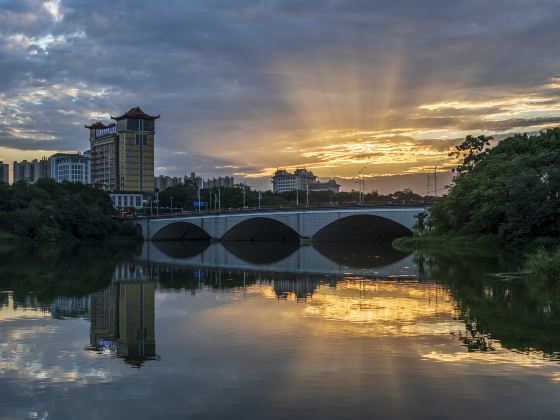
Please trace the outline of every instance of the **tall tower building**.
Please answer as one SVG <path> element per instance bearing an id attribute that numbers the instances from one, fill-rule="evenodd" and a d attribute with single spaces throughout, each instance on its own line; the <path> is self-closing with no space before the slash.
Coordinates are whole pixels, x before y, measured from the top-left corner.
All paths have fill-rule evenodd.
<path id="1" fill-rule="evenodd" d="M 85 127 L 90 130 L 91 182 L 109 192 L 116 206 L 121 207 L 137 207 L 141 205 L 141 198 L 146 198 L 154 194 L 154 152 L 155 120 L 161 117 L 146 114 L 138 107 L 134 107 L 119 117 L 110 116 L 115 122 L 108 125 L 98 122 Z"/>
<path id="2" fill-rule="evenodd" d="M 99 186 L 108 191 L 117 191 L 118 170 L 118 137 L 115 123 L 107 125 L 97 122 L 93 124 L 84 126 L 90 131 L 91 174 L 91 182 L 95 185 Z"/>
<path id="3" fill-rule="evenodd" d="M 140 192 L 144 194 L 153 194 L 154 190 L 154 148 L 155 122 L 160 116 L 154 116 L 144 113 L 138 106 L 131 109 L 123 115 L 111 118 L 116 121 L 118 137 L 118 159 L 119 165 L 118 170 L 119 176 L 118 185 L 118 191 Z"/>

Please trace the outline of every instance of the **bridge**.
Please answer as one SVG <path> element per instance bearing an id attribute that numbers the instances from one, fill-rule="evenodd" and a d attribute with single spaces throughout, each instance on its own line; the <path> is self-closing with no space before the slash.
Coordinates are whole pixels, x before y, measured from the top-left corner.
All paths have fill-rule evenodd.
<path id="1" fill-rule="evenodd" d="M 142 233 L 143 238 L 148 241 L 181 240 L 244 241 L 298 241 L 302 242 L 323 241 L 387 241 L 399 237 L 411 235 L 411 228 L 416 223 L 415 216 L 426 209 L 417 207 L 360 207 L 356 208 L 325 208 L 311 209 L 303 208 L 284 210 L 261 211 L 257 210 L 228 213 L 218 213 L 190 214 L 140 218 L 134 221 Z"/>

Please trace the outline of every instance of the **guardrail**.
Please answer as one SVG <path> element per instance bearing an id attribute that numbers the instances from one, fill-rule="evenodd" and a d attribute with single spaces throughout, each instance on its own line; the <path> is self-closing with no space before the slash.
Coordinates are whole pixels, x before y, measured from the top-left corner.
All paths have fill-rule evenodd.
<path id="1" fill-rule="evenodd" d="M 371 208 L 371 207 L 382 208 L 409 207 L 428 207 L 434 204 L 433 202 L 419 201 L 413 202 L 391 203 L 384 202 L 350 203 L 344 203 L 324 204 L 309 206 L 284 206 L 284 205 L 236 208 L 209 209 L 194 211 L 165 211 L 169 208 L 159 208 L 159 214 L 143 214 L 127 215 L 125 219 L 143 219 L 164 218 L 182 216 L 199 216 L 231 214 L 253 212 L 263 212 L 263 213 L 280 210 L 285 211 L 302 211 L 313 210 L 336 209 Z"/>

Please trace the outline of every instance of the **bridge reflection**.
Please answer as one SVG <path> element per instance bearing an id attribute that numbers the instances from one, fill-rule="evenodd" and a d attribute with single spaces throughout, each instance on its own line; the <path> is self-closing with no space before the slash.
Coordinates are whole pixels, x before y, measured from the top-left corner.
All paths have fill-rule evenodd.
<path id="1" fill-rule="evenodd" d="M 146 261 L 150 263 L 208 268 L 217 268 L 247 270 L 257 270 L 265 272 L 300 273 L 338 275 L 353 275 L 373 277 L 417 276 L 416 268 L 411 255 L 393 249 L 388 242 L 371 243 L 356 242 L 348 243 L 319 243 L 303 246 L 290 242 L 238 242 L 210 243 L 202 241 L 161 241 L 144 243 L 141 255 L 137 256 L 137 261 Z"/>

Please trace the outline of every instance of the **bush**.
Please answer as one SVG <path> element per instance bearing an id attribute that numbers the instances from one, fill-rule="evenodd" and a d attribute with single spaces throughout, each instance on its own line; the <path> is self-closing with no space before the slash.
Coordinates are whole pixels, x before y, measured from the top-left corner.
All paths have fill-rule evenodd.
<path id="1" fill-rule="evenodd" d="M 528 255 L 526 266 L 527 270 L 532 274 L 550 281 L 556 282 L 560 280 L 560 248 L 554 251 L 548 251 L 543 248 L 541 248 L 536 251 Z"/>

